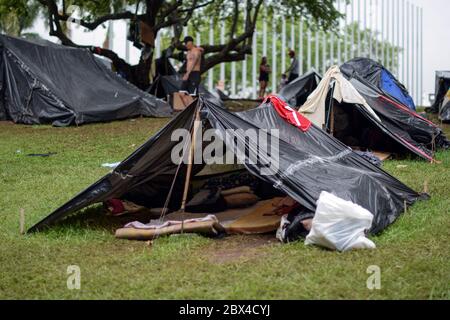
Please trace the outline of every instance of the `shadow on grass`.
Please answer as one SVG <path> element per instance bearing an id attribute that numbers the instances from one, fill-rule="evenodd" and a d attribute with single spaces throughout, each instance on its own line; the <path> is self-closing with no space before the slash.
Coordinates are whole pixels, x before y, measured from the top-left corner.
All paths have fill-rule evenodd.
<path id="1" fill-rule="evenodd" d="M 72 231 L 76 230 L 81 231 L 102 231 L 114 234 L 116 229 L 117 229 L 132 221 L 138 221 L 143 223 L 147 223 L 152 219 L 157 219 L 160 217 L 152 214 L 147 210 L 134 213 L 126 214 L 119 216 L 114 216 L 108 215 L 106 211 L 102 205 L 96 204 L 81 211 L 77 212 L 54 224 L 49 226 L 46 228 L 41 230 L 42 233 L 47 233 L 53 231 L 55 231 L 63 233 L 67 231 Z"/>

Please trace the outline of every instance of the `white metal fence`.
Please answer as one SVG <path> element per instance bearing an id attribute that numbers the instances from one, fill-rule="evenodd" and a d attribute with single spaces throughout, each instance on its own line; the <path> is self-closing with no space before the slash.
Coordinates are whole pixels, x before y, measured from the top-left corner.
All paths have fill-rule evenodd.
<path id="1" fill-rule="evenodd" d="M 218 79 L 226 85 L 227 91 L 232 97 L 257 97 L 259 62 L 262 56 L 266 56 L 272 68 L 270 88 L 276 93 L 281 74 L 287 69 L 290 62 L 287 56 L 287 49 L 295 50 L 301 62 L 299 66 L 299 75 L 313 68 L 320 73 L 324 73 L 332 64 L 340 64 L 357 56 L 368 57 L 379 61 L 403 83 L 419 106 L 423 103 L 423 9 L 405 0 L 352 0 L 348 3 L 344 0 L 336 0 L 336 8 L 346 16 L 339 21 L 337 30 L 333 32 L 318 31 L 301 18 L 296 21 L 292 18 L 276 17 L 269 23 L 263 11 L 260 17 L 262 21 L 255 32 L 252 44 L 253 54 L 241 62 L 232 62 L 229 68 L 222 64 L 208 71 L 206 83 L 210 89 L 216 87 Z M 198 45 L 206 40 L 211 44 L 225 42 L 225 27 L 210 20 L 208 24 L 209 32 L 207 39 L 201 39 L 201 34 L 185 27 L 184 34 L 194 33 Z M 157 56 L 161 51 L 161 38 L 171 36 L 161 32 L 157 40 Z M 216 33 L 214 28 L 220 28 L 220 32 Z M 268 47 L 271 51 L 269 57 Z"/>

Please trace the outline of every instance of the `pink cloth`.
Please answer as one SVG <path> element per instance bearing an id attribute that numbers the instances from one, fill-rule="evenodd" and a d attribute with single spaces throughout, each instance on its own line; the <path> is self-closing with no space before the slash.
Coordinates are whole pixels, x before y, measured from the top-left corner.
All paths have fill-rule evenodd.
<path id="1" fill-rule="evenodd" d="M 124 228 L 145 229 L 159 229 L 167 227 L 174 225 L 181 225 L 183 221 L 179 220 L 169 220 L 162 223 L 161 221 L 157 220 L 151 220 L 150 223 L 146 224 L 136 221 L 131 222 L 125 225 Z M 213 215 L 208 215 L 205 217 L 199 218 L 195 218 L 184 220 L 184 224 L 196 222 L 213 221 L 218 222 L 217 216 Z"/>

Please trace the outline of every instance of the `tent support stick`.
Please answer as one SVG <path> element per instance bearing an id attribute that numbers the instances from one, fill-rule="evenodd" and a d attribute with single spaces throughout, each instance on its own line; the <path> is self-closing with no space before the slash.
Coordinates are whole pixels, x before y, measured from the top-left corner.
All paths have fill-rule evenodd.
<path id="1" fill-rule="evenodd" d="M 19 220 L 19 231 L 21 235 L 25 234 L 25 212 L 23 208 L 20 209 Z"/>
<path id="2" fill-rule="evenodd" d="M 191 142 L 188 159 L 189 159 L 186 176 L 183 195 L 180 211 L 182 214 L 182 218 L 181 233 L 184 233 L 184 215 L 189 186 L 191 176 L 193 160 L 194 160 L 195 142 L 195 137 L 196 137 L 200 120 L 200 113 L 199 106 L 197 103 L 195 119 L 191 135 Z"/>

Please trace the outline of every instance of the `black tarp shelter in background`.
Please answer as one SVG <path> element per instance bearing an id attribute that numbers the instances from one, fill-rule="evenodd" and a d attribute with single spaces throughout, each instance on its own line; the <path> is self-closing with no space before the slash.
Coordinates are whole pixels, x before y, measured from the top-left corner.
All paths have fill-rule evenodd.
<path id="1" fill-rule="evenodd" d="M 433 158 L 433 149 L 440 148 L 449 148 L 449 142 L 441 129 L 433 123 L 408 108 L 394 99 L 386 95 L 379 89 L 355 74 L 354 77 L 349 80 L 358 92 L 362 95 L 369 105 L 376 113 L 382 121 L 378 126 L 380 129 L 408 150 L 422 158 L 431 161 Z M 372 123 L 377 124 L 372 118 Z"/>
<path id="2" fill-rule="evenodd" d="M 259 107 L 249 111 L 234 114 L 201 97 L 174 118 L 163 128 L 140 147 L 111 172 L 66 203 L 31 228 L 30 232 L 42 229 L 87 206 L 113 198 L 134 199 L 145 197 L 148 206 L 153 205 L 147 201 L 153 201 L 159 207 L 166 197 L 174 178 L 178 166 L 171 161 L 171 149 L 180 142 L 170 139 L 174 130 L 183 128 L 191 131 L 196 113 L 196 108 L 200 108 L 204 128 L 210 126 L 223 134 L 230 129 L 243 129 L 235 132 L 231 140 L 224 140 L 228 148 L 235 149 L 228 144 L 232 141 L 243 144 L 250 158 L 259 159 L 257 163 L 245 162 L 245 168 L 252 174 L 293 198 L 306 208 L 314 212 L 318 197 L 322 191 L 331 192 L 340 197 L 358 204 L 372 212 L 374 217 L 371 233 L 378 233 L 391 224 L 404 210 L 404 202 L 411 205 L 422 196 L 390 175 L 361 157 L 343 144 L 317 127 L 311 126 L 307 131 L 303 131 L 285 121 L 274 108 L 272 100 L 268 100 Z M 253 135 L 245 135 L 245 131 L 251 129 L 268 129 L 279 128 L 279 167 L 268 175 L 262 175 L 260 170 L 270 162 L 261 150 L 261 146 Z M 188 166 L 181 163 L 172 196 L 175 201 L 171 207 L 179 208 L 181 200 L 181 191 Z M 194 174 L 201 169 L 202 165 L 194 165 Z"/>
<path id="3" fill-rule="evenodd" d="M 426 111 L 439 114 L 439 118 L 443 121 L 450 121 L 450 101 L 445 99 L 447 94 L 450 89 L 450 71 L 436 71 L 435 95 L 435 100 L 433 105 Z"/>
<path id="4" fill-rule="evenodd" d="M 86 49 L 73 48 L 59 45 L 44 41 L 35 42 L 7 36 L 0 35 L 0 120 L 11 120 L 17 123 L 32 124 L 50 124 L 57 126 L 79 125 L 85 123 L 109 121 L 139 116 L 160 117 L 166 117 L 171 115 L 171 109 L 168 104 L 139 89 L 106 68 L 104 64 L 95 59 L 94 55 Z"/>
<path id="5" fill-rule="evenodd" d="M 149 92 L 157 97 L 162 99 L 166 99 L 174 93 L 179 92 L 182 88 L 182 75 L 177 73 L 172 75 L 159 75 L 151 86 Z M 223 102 L 217 92 L 212 92 L 206 89 L 206 88 L 203 84 L 199 84 L 199 92 L 205 99 L 210 100 L 214 103 L 223 106 Z"/>
<path id="6" fill-rule="evenodd" d="M 285 86 L 280 90 L 279 94 L 287 103 L 293 107 L 298 107 L 302 106 L 305 102 L 307 98 L 317 87 L 322 77 L 318 73 L 314 71 L 309 72 L 304 74 Z"/>
<path id="7" fill-rule="evenodd" d="M 405 86 L 396 79 L 394 75 L 381 64 L 369 58 L 355 58 L 348 61 L 340 67 L 341 72 L 348 77 L 352 77 L 353 74 L 357 74 L 361 78 L 373 85 L 383 92 L 387 96 L 406 106 L 411 110 L 415 111 L 416 107 L 413 100 Z"/>
<path id="8" fill-rule="evenodd" d="M 308 98 L 306 102 L 299 110 L 317 125 L 332 133 L 335 137 L 349 146 L 371 151 L 381 151 L 398 154 L 406 154 L 411 153 L 429 161 L 433 161 L 433 150 L 439 147 L 446 148 L 450 145 L 441 129 L 431 122 L 385 94 L 378 88 L 354 73 L 348 79 L 337 66 L 333 66 L 326 73 L 316 89 Z"/>

